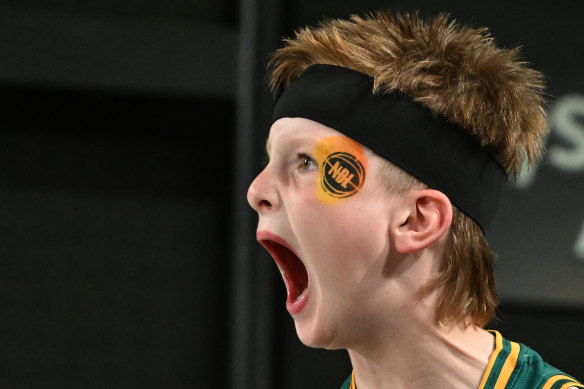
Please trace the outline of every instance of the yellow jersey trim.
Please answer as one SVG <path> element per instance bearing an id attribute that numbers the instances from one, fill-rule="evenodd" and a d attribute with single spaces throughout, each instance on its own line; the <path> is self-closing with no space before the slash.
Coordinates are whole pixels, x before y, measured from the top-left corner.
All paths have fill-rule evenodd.
<path id="1" fill-rule="evenodd" d="M 496 360 L 497 360 L 499 354 L 503 347 L 503 343 L 501 334 L 496 331 L 489 331 L 495 334 L 495 349 L 490 358 L 482 379 L 479 386 L 479 389 L 483 389 L 484 388 L 488 378 Z"/>
<path id="2" fill-rule="evenodd" d="M 565 379 L 569 380 L 571 381 L 567 383 L 561 387 L 562 389 L 571 387 L 572 386 L 580 386 L 580 384 L 576 381 L 572 377 L 564 375 L 556 375 L 552 377 L 551 377 L 542 388 L 543 389 L 550 389 L 557 381 Z"/>

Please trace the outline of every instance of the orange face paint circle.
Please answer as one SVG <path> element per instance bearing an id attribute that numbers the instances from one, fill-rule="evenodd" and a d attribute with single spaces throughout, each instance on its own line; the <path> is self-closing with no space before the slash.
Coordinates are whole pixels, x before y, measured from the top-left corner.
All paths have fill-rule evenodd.
<path id="1" fill-rule="evenodd" d="M 363 149 L 360 144 L 345 136 L 331 136 L 323 139 L 317 144 L 313 153 L 320 167 L 320 171 L 319 182 L 317 186 L 317 196 L 324 204 L 334 204 L 341 200 L 356 194 L 362 186 L 366 177 L 367 161 Z"/>

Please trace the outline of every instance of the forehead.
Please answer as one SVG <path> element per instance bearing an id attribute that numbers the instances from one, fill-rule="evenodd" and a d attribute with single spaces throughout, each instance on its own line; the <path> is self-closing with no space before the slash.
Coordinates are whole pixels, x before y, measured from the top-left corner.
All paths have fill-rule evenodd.
<path id="1" fill-rule="evenodd" d="M 266 150 L 270 155 L 274 146 L 285 149 L 301 146 L 307 147 L 316 145 L 320 141 L 325 138 L 344 138 L 355 144 L 369 157 L 379 158 L 373 151 L 366 146 L 358 143 L 337 130 L 312 120 L 303 118 L 281 118 L 274 122 L 270 129 L 269 137 L 266 142 Z"/>
<path id="2" fill-rule="evenodd" d="M 333 136 L 342 136 L 343 134 L 331 128 L 317 122 L 308 119 L 300 118 L 280 118 L 272 125 L 266 145 L 266 149 L 269 151 L 274 147 L 282 146 L 287 147 L 299 144 L 317 142 L 323 138 Z"/>

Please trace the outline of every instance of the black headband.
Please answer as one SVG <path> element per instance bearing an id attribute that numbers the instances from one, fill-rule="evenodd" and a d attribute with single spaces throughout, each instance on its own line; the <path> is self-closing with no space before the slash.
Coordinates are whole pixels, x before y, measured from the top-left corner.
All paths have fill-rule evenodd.
<path id="1" fill-rule="evenodd" d="M 478 142 L 462 129 L 443 118 L 401 92 L 385 93 L 373 93 L 373 78 L 367 75 L 351 69 L 332 65 L 318 64 L 309 67 L 288 87 L 278 100 L 273 113 L 273 121 L 285 117 L 300 117 L 313 120 L 336 130 L 364 145 L 380 156 L 402 168 L 431 187 L 444 193 L 454 205 L 478 223 L 484 232 L 495 214 L 502 185 L 506 179 L 505 169 Z"/>

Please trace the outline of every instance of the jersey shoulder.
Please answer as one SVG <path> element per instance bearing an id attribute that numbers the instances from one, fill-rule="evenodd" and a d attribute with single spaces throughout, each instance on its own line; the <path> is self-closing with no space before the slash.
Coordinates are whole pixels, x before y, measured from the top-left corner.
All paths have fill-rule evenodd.
<path id="1" fill-rule="evenodd" d="M 583 385 L 574 378 L 545 362 L 539 354 L 530 348 L 520 343 L 511 342 L 501 336 L 498 332 L 492 331 L 495 335 L 495 350 L 492 355 L 479 389 L 505 388 L 510 389 L 566 389 L 573 387 L 584 389 Z"/>

